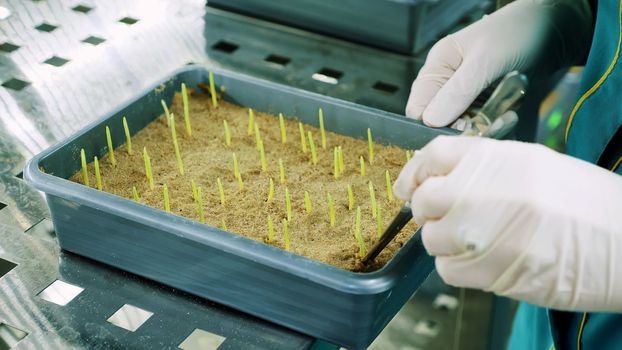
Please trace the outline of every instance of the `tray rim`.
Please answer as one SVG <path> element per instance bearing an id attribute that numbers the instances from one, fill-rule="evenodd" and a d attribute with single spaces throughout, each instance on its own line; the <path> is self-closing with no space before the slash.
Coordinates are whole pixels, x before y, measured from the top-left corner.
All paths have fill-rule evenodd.
<path id="1" fill-rule="evenodd" d="M 125 198 L 76 183 L 40 170 L 40 162 L 98 125 L 118 114 L 124 109 L 181 74 L 197 71 L 204 73 L 211 71 L 216 75 L 221 75 L 265 86 L 273 90 L 294 90 L 298 94 L 340 106 L 349 109 L 362 110 L 379 114 L 387 118 L 420 125 L 426 127 L 419 121 L 389 112 L 341 100 L 327 96 L 223 69 L 196 64 L 184 66 L 169 72 L 155 83 L 143 89 L 134 96 L 116 105 L 112 110 L 75 132 L 69 137 L 56 143 L 29 160 L 24 169 L 24 180 L 37 189 L 49 194 L 116 215 L 129 220 L 141 222 L 145 224 L 198 243 L 207 245 L 278 270 L 284 270 L 301 278 L 308 279 L 327 287 L 348 293 L 365 295 L 382 293 L 392 288 L 396 281 L 395 276 L 400 268 L 400 261 L 408 247 L 412 245 L 421 230 L 416 231 L 398 252 L 381 268 L 372 272 L 353 272 L 302 256 L 265 243 L 261 242 L 205 224 L 138 203 Z M 457 132 L 448 128 L 438 128 L 439 134 L 456 134 Z M 253 246 L 260 246 L 262 251 L 257 251 Z M 281 259 L 283 254 L 289 259 Z"/>

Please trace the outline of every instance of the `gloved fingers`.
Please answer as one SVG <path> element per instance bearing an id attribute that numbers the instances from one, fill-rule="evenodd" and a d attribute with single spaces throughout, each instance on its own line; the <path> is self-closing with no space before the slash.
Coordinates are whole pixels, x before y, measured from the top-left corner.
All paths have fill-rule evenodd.
<path id="1" fill-rule="evenodd" d="M 477 288 L 483 289 L 486 286 L 481 286 L 476 275 L 478 272 L 465 270 L 461 260 L 454 257 L 444 256 L 440 256 L 435 259 L 435 265 L 437 272 L 443 281 L 449 285 L 457 287 Z"/>
<path id="2" fill-rule="evenodd" d="M 477 97 L 490 83 L 487 73 L 482 69 L 481 62 L 465 59 L 455 72 L 429 102 L 422 115 L 423 122 L 427 125 L 433 127 L 442 127 L 450 124 L 464 113 Z"/>
<path id="3" fill-rule="evenodd" d="M 439 257 L 446 256 L 452 256 L 460 254 L 465 251 L 464 246 L 457 241 L 454 233 L 457 227 L 451 227 L 451 225 L 447 225 L 443 220 L 429 220 L 423 225 L 421 233 L 422 237 L 422 241 L 426 250 L 430 255 Z"/>
<path id="4" fill-rule="evenodd" d="M 446 182 L 446 177 L 440 176 L 438 177 L 431 177 L 424 181 L 414 192 L 411 199 L 411 205 L 414 221 L 421 226 L 429 220 L 439 220 L 447 213 L 456 200 L 457 192 L 447 187 Z"/>
<path id="5" fill-rule="evenodd" d="M 452 37 L 448 36 L 436 43 L 428 54 L 425 64 L 420 70 L 417 77 L 413 82 L 406 108 L 406 116 L 420 120 L 425 109 L 437 93 L 454 73 L 462 61 L 462 53 L 460 48 Z"/>
<path id="6" fill-rule="evenodd" d="M 416 171 L 420 166 L 422 161 L 423 161 L 423 157 L 420 157 L 422 151 L 418 150 L 414 154 L 412 158 L 408 161 L 398 176 L 393 185 L 393 192 L 395 196 L 401 200 L 405 201 L 409 201 L 411 198 L 416 186 L 414 175 Z"/>
<path id="7" fill-rule="evenodd" d="M 431 176 L 444 176 L 450 173 L 467 153 L 478 144 L 486 140 L 482 138 L 467 136 L 443 136 L 437 137 L 422 148 L 415 158 L 420 157 L 418 165 L 414 170 L 415 184 L 418 186 Z"/>
<path id="8" fill-rule="evenodd" d="M 461 116 L 452 123 L 449 127 L 460 131 L 464 131 L 465 129 L 473 127 L 472 126 L 472 122 L 468 116 Z"/>
<path id="9" fill-rule="evenodd" d="M 457 256 L 438 256 L 435 260 L 435 264 L 438 274 L 447 284 L 458 287 L 475 288 L 490 291 L 498 292 L 490 287 L 506 267 L 503 263 L 498 262 L 499 256 L 484 257 L 469 253 L 465 253 Z M 516 282 L 515 278 L 510 284 Z"/>
<path id="10" fill-rule="evenodd" d="M 443 176 L 449 174 L 466 153 L 477 144 L 485 139 L 476 137 L 460 136 L 438 136 L 415 154 L 402 170 L 398 176 L 393 186 L 394 194 L 402 200 L 410 200 L 417 187 L 430 177 L 435 176 Z"/>

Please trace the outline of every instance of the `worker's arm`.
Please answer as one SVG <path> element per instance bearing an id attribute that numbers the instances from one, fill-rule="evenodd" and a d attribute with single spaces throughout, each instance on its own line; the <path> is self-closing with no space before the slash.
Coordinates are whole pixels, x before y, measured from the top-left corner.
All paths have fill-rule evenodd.
<path id="1" fill-rule="evenodd" d="M 406 115 L 416 119 L 422 119 L 428 125 L 436 127 L 448 125 L 461 115 L 480 93 L 486 87 L 509 72 L 515 70 L 535 76 L 550 74 L 563 67 L 583 62 L 587 56 L 591 42 L 593 30 L 593 8 L 587 0 L 517 0 L 467 27 L 440 40 L 430 51 L 425 62 L 412 86 L 406 110 Z"/>
<path id="2" fill-rule="evenodd" d="M 434 256 L 438 273 L 448 284 L 481 289 L 539 305 L 558 309 L 588 311 L 622 311 L 622 177 L 586 162 L 558 153 L 539 145 L 462 136 L 436 138 L 415 155 L 402 171 L 393 187 L 395 195 L 404 200 L 410 200 L 415 220 L 423 226 L 422 237 L 426 250 Z"/>

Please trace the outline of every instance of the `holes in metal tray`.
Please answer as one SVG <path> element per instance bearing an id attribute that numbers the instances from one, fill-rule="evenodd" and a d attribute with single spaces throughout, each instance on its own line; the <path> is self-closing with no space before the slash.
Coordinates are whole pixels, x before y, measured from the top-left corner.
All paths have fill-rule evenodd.
<path id="1" fill-rule="evenodd" d="M 95 36 L 90 36 L 82 40 L 83 43 L 86 43 L 96 46 L 106 41 L 104 40 L 106 39 Z"/>
<path id="2" fill-rule="evenodd" d="M 51 32 L 58 28 L 58 26 L 53 25 L 46 22 L 44 22 L 34 28 L 36 29 L 43 32 Z"/>
<path id="3" fill-rule="evenodd" d="M 0 322 L 0 349 L 7 349 L 7 350 L 12 348 L 28 335 L 28 333 L 15 327 L 2 322 Z"/>
<path id="4" fill-rule="evenodd" d="M 326 83 L 335 85 L 338 84 L 339 80 L 343 75 L 343 72 L 330 68 L 325 67 L 320 70 L 312 75 L 312 78 L 319 81 Z"/>
<path id="5" fill-rule="evenodd" d="M 456 297 L 441 293 L 436 296 L 433 302 L 433 307 L 440 310 L 447 311 L 453 310 L 457 308 L 459 303 L 458 299 Z"/>
<path id="6" fill-rule="evenodd" d="M 212 49 L 223 52 L 229 54 L 231 54 L 235 52 L 239 47 L 240 46 L 236 44 L 228 41 L 222 40 L 221 40 L 212 45 Z"/>
<path id="7" fill-rule="evenodd" d="M 425 320 L 421 320 L 416 323 L 414 329 L 415 334 L 424 336 L 429 337 L 435 337 L 439 334 L 440 330 L 440 324 L 436 321 L 429 319 Z"/>
<path id="8" fill-rule="evenodd" d="M 78 5 L 71 8 L 71 9 L 76 12 L 80 12 L 86 14 L 92 10 L 93 10 L 93 8 L 86 5 L 80 4 Z"/>
<path id="9" fill-rule="evenodd" d="M 374 89 L 380 92 L 388 94 L 393 94 L 399 90 L 399 87 L 395 85 L 387 83 L 381 81 L 377 81 L 373 86 L 373 90 Z"/>
<path id="10" fill-rule="evenodd" d="M 81 293 L 85 289 L 78 286 L 59 280 L 56 280 L 37 295 L 40 296 L 39 297 L 49 302 L 62 306 L 66 305 L 70 302 Z"/>
<path id="11" fill-rule="evenodd" d="M 178 347 L 184 350 L 213 350 L 218 348 L 226 339 L 225 337 L 209 332 L 199 329 L 195 329 Z"/>
<path id="12" fill-rule="evenodd" d="M 274 54 L 269 54 L 265 59 L 266 62 L 271 65 L 276 67 L 281 68 L 287 65 L 291 60 L 291 59 L 287 57 Z"/>
<path id="13" fill-rule="evenodd" d="M 5 42 L 1 44 L 0 45 L 0 52 L 9 53 L 10 53 L 20 48 L 20 46 L 13 44 L 9 42 Z"/>
<path id="14" fill-rule="evenodd" d="M 12 78 L 0 84 L 3 86 L 3 87 L 17 91 L 21 90 L 30 84 L 29 82 L 16 78 Z"/>
<path id="15" fill-rule="evenodd" d="M 69 62 L 69 60 L 55 55 L 42 62 L 56 67 L 58 67 L 62 66 L 68 62 Z"/>
<path id="16" fill-rule="evenodd" d="M 0 258 L 0 278 L 5 275 L 18 265 L 10 261 Z"/>
<path id="17" fill-rule="evenodd" d="M 117 326 L 133 332 L 135 331 L 150 318 L 153 314 L 152 312 L 145 310 L 129 304 L 125 304 L 111 316 L 106 320 L 109 322 Z"/>
<path id="18" fill-rule="evenodd" d="M 1 202 L 0 203 L 0 210 L 1 210 L 7 206 L 7 205 Z"/>
<path id="19" fill-rule="evenodd" d="M 138 22 L 139 20 L 139 19 L 127 16 L 122 18 L 118 21 L 120 22 L 128 25 L 132 25 Z"/>

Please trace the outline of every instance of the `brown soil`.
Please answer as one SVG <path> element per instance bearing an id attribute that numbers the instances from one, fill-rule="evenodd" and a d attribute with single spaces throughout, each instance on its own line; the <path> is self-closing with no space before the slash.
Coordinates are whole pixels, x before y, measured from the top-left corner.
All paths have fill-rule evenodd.
<path id="1" fill-rule="evenodd" d="M 262 172 L 254 135 L 247 136 L 248 116 L 247 109 L 219 100 L 219 108 L 212 108 L 210 96 L 190 90 L 190 112 L 192 127 L 192 138 L 185 133 L 181 95 L 175 95 L 171 108 L 176 120 L 176 128 L 185 170 L 185 176 L 179 174 L 170 130 L 163 115 L 132 137 L 133 154 L 128 156 L 126 144 L 115 149 L 117 165 L 112 167 L 107 155 L 100 160 L 103 190 L 132 200 L 132 186 L 136 186 L 142 203 L 164 210 L 163 185 L 169 186 L 171 213 L 199 221 L 199 216 L 191 189 L 192 178 L 202 190 L 207 225 L 221 227 L 223 219 L 229 231 L 279 247 L 284 248 L 282 219 L 286 218 L 285 188 L 289 188 L 293 213 L 289 228 L 291 252 L 348 270 L 357 270 L 358 244 L 354 237 L 355 210 L 348 210 L 347 184 L 352 184 L 356 207 L 360 205 L 362 212 L 362 233 L 368 250 L 377 240 L 376 222 L 372 217 L 368 182 L 372 181 L 385 228 L 403 203 L 398 200 L 390 201 L 386 192 L 385 170 L 389 171 L 393 182 L 406 160 L 405 151 L 396 147 L 375 144 L 373 165 L 368 162 L 368 142 L 326 132 L 327 148 L 322 149 L 319 129 L 305 124 L 305 131 L 312 132 L 318 155 L 318 165 L 312 165 L 310 151 L 303 153 L 301 149 L 298 122 L 286 119 L 287 143 L 282 145 L 278 117 L 255 111 L 255 118 L 264 142 L 267 161 L 267 172 Z M 367 270 L 374 270 L 383 266 L 397 251 L 417 228 L 411 221 Z M 335 146 L 343 146 L 345 173 L 336 180 L 333 174 L 333 150 Z M 145 174 L 142 151 L 145 146 L 151 158 L 156 189 L 150 190 Z M 245 185 L 243 193 L 238 191 L 238 182 L 234 176 L 232 156 L 234 151 L 238 157 L 240 172 Z M 330 192 L 335 204 L 336 218 L 335 228 L 330 226 L 326 192 Z M 268 213 L 274 218 L 275 240 L 267 243 L 268 230 L 267 219 Z M 226 147 L 222 121 L 227 119 L 231 132 L 231 147 Z M 216 178 L 221 178 L 226 195 L 226 205 L 221 205 Z M 275 189 L 274 201 L 267 203 L 269 178 L 274 179 Z M 312 204 L 312 214 L 305 213 L 304 190 L 309 191 Z M 286 183 L 280 184 L 278 158 L 284 160 Z M 97 186 L 92 161 L 88 166 L 91 187 Z M 366 158 L 366 177 L 360 176 L 359 156 Z M 82 184 L 82 175 L 79 171 L 70 179 Z M 325 123 L 328 128 L 332 116 L 324 115 Z"/>

